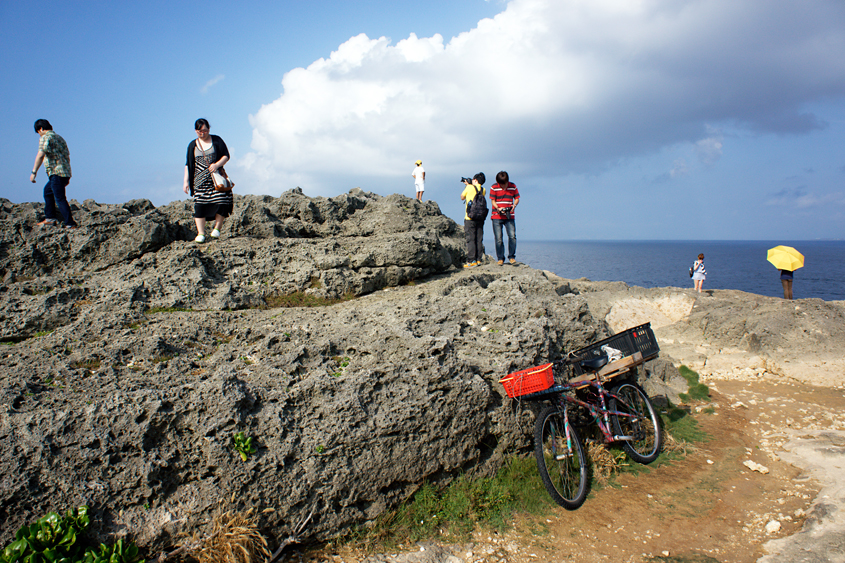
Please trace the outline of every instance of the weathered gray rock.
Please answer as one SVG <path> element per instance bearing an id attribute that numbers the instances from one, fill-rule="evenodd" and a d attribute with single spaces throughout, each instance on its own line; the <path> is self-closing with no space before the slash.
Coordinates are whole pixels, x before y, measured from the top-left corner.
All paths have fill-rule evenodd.
<path id="1" fill-rule="evenodd" d="M 172 545 L 178 535 L 201 530 L 219 510 L 248 507 L 276 509 L 261 513 L 261 528 L 271 537 L 284 538 L 303 517 L 315 511 L 307 534 L 321 539 L 371 519 L 411 495 L 423 481 L 444 482 L 466 470 L 488 475 L 499 467 L 506 453 L 529 448 L 533 421 L 531 404 L 509 400 L 497 380 L 509 372 L 545 362 L 606 335 L 605 322 L 594 320 L 585 298 L 562 290 L 558 279 L 527 267 L 455 268 L 463 259 L 463 232 L 431 202 L 421 203 L 402 196 L 381 197 L 355 190 L 338 198 L 308 198 L 293 190 L 279 198 L 239 196 L 221 241 L 196 246 L 189 206 L 184 201 L 157 208 L 141 200 L 121 205 L 75 204 L 80 229 L 71 232 L 36 228 L 37 205 L 2 203 L 0 226 L 0 334 L 0 450 L 0 542 L 7 542 L 18 528 L 49 510 L 61 511 L 85 503 L 93 508 L 96 538 L 128 534 L 153 551 Z M 358 298 L 321 308 L 269 308 L 267 298 L 297 291 L 330 298 L 350 294 Z M 244 463 L 234 449 L 233 436 L 239 431 L 255 438 L 259 450 Z"/>
<path id="2" fill-rule="evenodd" d="M 732 290 L 709 290 L 700 294 L 689 289 L 630 287 L 620 282 L 591 282 L 583 280 L 556 280 L 549 274 L 559 293 L 578 295 L 586 299 L 594 316 L 605 321 L 613 332 L 651 321 L 665 358 L 670 356 L 678 363 L 684 363 L 706 377 L 751 379 L 760 378 L 798 381 L 812 385 L 836 387 L 845 385 L 845 302 L 814 299 L 787 300 Z M 568 293 L 559 289 L 569 287 Z"/>

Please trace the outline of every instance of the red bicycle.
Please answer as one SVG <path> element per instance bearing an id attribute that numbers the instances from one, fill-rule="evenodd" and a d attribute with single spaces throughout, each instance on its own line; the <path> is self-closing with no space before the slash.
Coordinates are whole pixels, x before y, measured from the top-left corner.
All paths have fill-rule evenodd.
<path id="1" fill-rule="evenodd" d="M 660 419 L 647 395 L 635 381 L 639 365 L 657 356 L 658 348 L 648 323 L 569 354 L 565 359 L 510 375 L 502 381 L 509 396 L 535 401 L 546 401 L 550 403 L 536 418 L 534 435 L 535 455 L 542 480 L 551 497 L 560 505 L 571 510 L 580 507 L 586 499 L 589 481 L 588 463 L 583 444 L 577 428 L 595 422 L 606 443 L 620 442 L 629 456 L 639 463 L 648 464 L 657 459 L 661 450 L 663 438 Z M 621 355 L 619 336 L 637 336 L 646 333 L 654 345 L 647 348 L 648 357 L 638 350 L 611 363 L 608 355 L 596 356 L 595 350 L 609 349 Z M 614 347 L 607 343 L 617 338 Z"/>

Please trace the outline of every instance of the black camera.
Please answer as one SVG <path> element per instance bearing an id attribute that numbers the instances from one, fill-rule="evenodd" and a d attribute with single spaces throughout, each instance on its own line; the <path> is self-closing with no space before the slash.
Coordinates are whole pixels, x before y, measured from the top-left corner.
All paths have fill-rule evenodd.
<path id="1" fill-rule="evenodd" d="M 462 177 L 460 182 L 465 182 L 469 184 L 473 184 L 473 180 L 478 180 L 479 184 L 484 185 L 486 178 L 483 172 L 479 172 L 472 177 Z"/>

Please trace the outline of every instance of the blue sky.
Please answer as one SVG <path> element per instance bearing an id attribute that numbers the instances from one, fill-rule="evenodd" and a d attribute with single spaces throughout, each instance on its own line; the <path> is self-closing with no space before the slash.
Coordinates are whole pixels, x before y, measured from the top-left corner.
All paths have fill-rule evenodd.
<path id="1" fill-rule="evenodd" d="M 54 1 L 0 2 L 0 195 L 15 202 L 42 201 L 43 169 L 36 185 L 27 180 L 37 148 L 34 119 L 47 118 L 70 145 L 74 177 L 67 191 L 72 199 L 114 203 L 145 197 L 160 205 L 185 197 L 181 190 L 185 151 L 197 117 L 206 117 L 233 153 L 228 169 L 241 193 L 279 194 L 298 185 L 311 196 L 335 196 L 356 187 L 382 194 L 413 194 L 412 161 L 422 158 L 427 171 L 425 199 L 434 199 L 452 219 L 462 220 L 459 177 L 483 171 L 491 180 L 498 170 L 507 170 L 523 196 L 517 214 L 518 236 L 525 239 L 785 239 L 844 238 L 845 214 L 845 3 L 837 0 L 534 0 L 241 2 L 159 2 Z"/>

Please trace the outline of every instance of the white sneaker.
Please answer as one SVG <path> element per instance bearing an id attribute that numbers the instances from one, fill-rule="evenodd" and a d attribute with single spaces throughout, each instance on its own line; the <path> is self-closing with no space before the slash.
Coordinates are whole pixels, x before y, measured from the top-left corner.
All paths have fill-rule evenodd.
<path id="1" fill-rule="evenodd" d="M 206 239 L 205 235 L 200 234 L 195 238 L 195 242 L 200 243 L 204 243 Z"/>
<path id="2" fill-rule="evenodd" d="M 216 239 L 220 237 L 220 232 L 219 230 L 215 228 L 211 233 L 211 237 Z"/>

